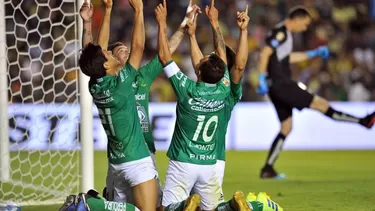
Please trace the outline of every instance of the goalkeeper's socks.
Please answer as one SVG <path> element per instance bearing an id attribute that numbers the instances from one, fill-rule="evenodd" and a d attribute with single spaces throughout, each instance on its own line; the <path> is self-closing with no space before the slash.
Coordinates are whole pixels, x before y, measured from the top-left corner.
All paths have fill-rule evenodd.
<path id="1" fill-rule="evenodd" d="M 337 111 L 331 107 L 329 107 L 325 114 L 326 116 L 338 121 L 350 122 L 355 123 L 360 123 L 362 126 L 361 119 L 339 111 Z"/>
<path id="2" fill-rule="evenodd" d="M 201 200 L 199 195 L 195 194 L 191 194 L 186 200 L 168 205 L 165 209 L 165 211 L 195 211 L 199 205 Z"/>
<path id="3" fill-rule="evenodd" d="M 268 155 L 267 160 L 266 166 L 272 167 L 274 164 L 282 149 L 282 147 L 286 138 L 287 137 L 280 133 L 275 137 L 275 138 L 272 145 Z"/>

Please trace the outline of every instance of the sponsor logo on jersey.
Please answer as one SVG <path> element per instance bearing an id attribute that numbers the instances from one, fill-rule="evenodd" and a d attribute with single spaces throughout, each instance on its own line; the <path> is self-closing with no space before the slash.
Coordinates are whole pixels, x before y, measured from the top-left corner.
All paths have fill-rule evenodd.
<path id="1" fill-rule="evenodd" d="M 226 102 L 222 100 L 216 101 L 218 100 L 209 100 L 202 98 L 192 98 L 187 102 L 191 105 L 191 109 L 196 111 L 207 112 L 215 112 L 220 110 L 224 107 L 225 103 Z"/>
<path id="2" fill-rule="evenodd" d="M 141 126 L 143 132 L 149 132 L 147 114 L 146 116 L 146 111 L 144 107 L 137 103 L 137 111 Z"/>
<path id="3" fill-rule="evenodd" d="M 135 98 L 137 101 L 146 100 L 146 94 L 137 94 L 136 93 Z"/>

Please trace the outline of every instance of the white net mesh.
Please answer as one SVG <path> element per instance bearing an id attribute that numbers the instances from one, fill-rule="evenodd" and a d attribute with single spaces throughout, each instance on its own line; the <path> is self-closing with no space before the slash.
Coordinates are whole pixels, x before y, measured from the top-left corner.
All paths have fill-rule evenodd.
<path id="1" fill-rule="evenodd" d="M 4 5 L 7 50 L 5 55 L 7 64 L 9 103 L 8 110 L 10 147 L 10 181 L 0 181 L 0 204 L 4 204 L 12 200 L 18 204 L 44 204 L 60 202 L 70 193 L 77 193 L 79 186 L 78 124 L 79 118 L 77 65 L 78 43 L 77 22 L 79 17 L 76 0 L 4 0 Z"/>

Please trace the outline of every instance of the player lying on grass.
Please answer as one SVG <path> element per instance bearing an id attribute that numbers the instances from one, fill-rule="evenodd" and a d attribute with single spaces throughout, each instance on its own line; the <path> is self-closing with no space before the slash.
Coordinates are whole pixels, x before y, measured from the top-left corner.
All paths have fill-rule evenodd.
<path id="1" fill-rule="evenodd" d="M 59 210 L 60 211 L 139 211 L 139 209 L 132 204 L 123 202 L 120 202 L 108 201 L 100 196 L 97 191 L 93 190 L 89 190 L 85 195 L 85 193 L 81 193 L 77 195 L 69 195 L 66 199 L 66 200 L 62 206 Z"/>
<path id="2" fill-rule="evenodd" d="M 269 92 L 269 96 L 276 110 L 281 124 L 281 128 L 279 133 L 274 140 L 272 145 L 265 165 L 261 171 L 260 178 L 279 178 L 278 173 L 274 170 L 273 166 L 278 156 L 282 149 L 285 139 L 292 129 L 292 112 L 293 108 L 301 109 L 308 108 L 316 110 L 328 117 L 338 121 L 342 121 L 356 123 L 367 128 L 371 128 L 375 122 L 375 112 L 362 118 L 358 118 L 336 110 L 329 105 L 328 101 L 316 95 L 311 94 L 304 89 L 300 88 L 298 84 L 291 79 L 291 72 L 290 63 L 295 63 L 307 60 L 314 57 L 320 57 L 327 59 L 329 55 L 329 50 L 325 46 L 306 52 L 292 52 L 293 46 L 293 40 L 292 33 L 306 31 L 312 20 L 311 16 L 305 8 L 297 7 L 290 11 L 287 19 L 274 28 L 266 39 L 266 45 L 261 52 L 259 63 L 259 81 L 258 94 L 265 94 Z"/>
<path id="3" fill-rule="evenodd" d="M 90 190 L 86 193 L 81 193 L 77 195 L 69 195 L 59 211 L 139 211 L 139 209 L 133 205 L 125 202 L 120 202 L 108 201 L 100 196 L 98 192 L 94 190 Z M 277 203 L 273 202 L 269 196 L 265 192 L 261 192 L 257 195 L 250 193 L 248 194 L 246 200 L 252 204 L 252 211 L 284 211 Z M 185 208 L 177 211 L 184 210 L 189 210 Z M 228 209 L 217 209 L 224 211 Z"/>
<path id="4" fill-rule="evenodd" d="M 196 68 L 199 72 L 198 77 L 198 82 L 194 82 L 181 72 L 178 67 L 173 61 L 168 47 L 166 29 L 166 17 L 167 13 L 165 0 L 155 10 L 157 20 L 159 25 L 158 40 L 158 50 L 159 58 L 177 96 L 177 114 L 176 125 L 170 146 L 167 154 L 170 159 L 167 172 L 163 194 L 162 206 L 167 207 L 166 210 L 172 210 L 186 203 L 183 200 L 187 198 L 192 190 L 197 194 L 191 195 L 189 199 L 197 197 L 194 205 L 198 207 L 201 196 L 202 202 L 200 206 L 202 210 L 214 210 L 219 202 L 223 200 L 221 188 L 215 169 L 216 159 L 216 143 L 220 134 L 217 130 L 219 119 L 224 113 L 225 106 L 225 99 L 230 95 L 230 87 L 229 74 L 226 65 L 226 53 L 224 40 L 221 34 L 218 19 L 218 12 L 214 5 L 214 0 L 205 10 L 210 21 L 214 34 L 215 54 L 202 58 Z M 248 205 L 242 192 L 236 192 L 234 199 L 237 210 L 250 210 Z"/>
<path id="5" fill-rule="evenodd" d="M 154 139 L 152 134 L 152 130 L 149 118 L 149 112 L 148 108 L 150 87 L 156 76 L 164 70 L 157 56 L 155 58 L 137 71 L 136 79 L 133 84 L 133 88 L 135 88 L 135 97 L 137 105 L 137 110 L 140 120 L 142 131 L 149 149 L 156 169 L 155 154 L 155 148 Z M 200 12 L 200 8 L 196 5 L 192 5 L 192 0 L 190 0 L 184 20 L 180 25 L 179 29 L 173 34 L 169 41 L 170 52 L 173 54 L 181 42 L 186 32 L 186 24 L 187 20 L 192 19 L 196 13 Z M 108 50 L 112 51 L 113 55 L 123 64 L 125 64 L 129 56 L 129 49 L 122 42 L 118 42 L 108 46 Z M 81 16 L 84 22 L 91 22 L 92 12 L 92 5 L 90 8 L 88 3 L 83 3 L 81 10 Z M 85 28 L 83 35 L 83 44 L 87 45 L 90 40 L 92 41 L 91 33 L 86 33 L 91 31 L 91 24 L 84 24 Z M 104 193 L 108 193 L 105 198 L 108 200 L 113 200 L 112 188 L 109 185 L 109 189 L 102 190 Z M 111 176 L 107 177 L 107 185 L 112 184 Z M 159 195 L 161 198 L 161 187 L 159 181 Z M 104 22 L 102 26 L 110 23 Z M 101 28 L 106 28 L 106 26 Z M 129 191 L 131 191 L 129 186 Z"/>
<path id="6" fill-rule="evenodd" d="M 143 52 L 144 44 L 143 4 L 141 0 L 129 0 L 130 4 L 134 8 L 135 20 L 134 27 L 129 58 L 124 66 L 113 56 L 111 52 L 106 50 L 109 36 L 109 29 L 101 30 L 99 34 L 99 45 L 95 45 L 90 42 L 83 50 L 79 62 L 80 67 L 83 73 L 90 77 L 89 89 L 100 115 L 103 127 L 107 134 L 108 142 L 108 161 L 109 159 L 108 171 L 115 176 L 113 186 L 116 193 L 114 199 L 116 201 L 125 201 L 125 199 L 131 197 L 138 208 L 142 210 L 152 211 L 156 210 L 157 200 L 157 174 L 142 132 L 136 109 L 136 104 L 134 96 L 133 84 L 139 67 Z M 105 15 L 103 22 L 109 23 L 112 6 L 112 0 L 104 0 L 106 7 Z M 129 185 L 133 192 L 129 195 L 125 191 Z"/>

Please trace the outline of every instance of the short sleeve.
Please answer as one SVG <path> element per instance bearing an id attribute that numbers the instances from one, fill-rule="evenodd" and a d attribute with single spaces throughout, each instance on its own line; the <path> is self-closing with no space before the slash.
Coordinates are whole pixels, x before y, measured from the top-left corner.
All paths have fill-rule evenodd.
<path id="1" fill-rule="evenodd" d="M 137 73 L 136 70 L 131 64 L 127 63 L 125 65 L 120 71 L 117 77 L 117 80 L 116 89 L 131 89 L 132 85 L 133 81 L 134 82 L 136 74 Z"/>
<path id="2" fill-rule="evenodd" d="M 139 69 L 139 71 L 144 77 L 148 82 L 152 83 L 153 80 L 163 71 L 163 67 L 159 60 L 158 56 L 155 56 L 151 61 Z"/>
<path id="3" fill-rule="evenodd" d="M 282 43 L 286 41 L 287 36 L 286 31 L 283 26 L 282 28 L 276 28 L 269 32 L 269 33 L 267 36 L 265 41 L 266 45 L 267 45 L 274 49 L 278 48 Z"/>
<path id="4" fill-rule="evenodd" d="M 191 80 L 183 73 L 182 73 L 177 65 L 174 61 L 171 61 L 165 68 L 164 66 L 164 71 L 168 77 L 171 84 L 176 94 L 178 100 L 182 100 L 186 98 L 187 97 L 189 92 L 191 92 L 195 83 L 195 82 Z"/>

